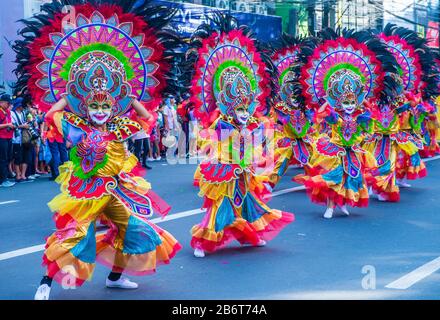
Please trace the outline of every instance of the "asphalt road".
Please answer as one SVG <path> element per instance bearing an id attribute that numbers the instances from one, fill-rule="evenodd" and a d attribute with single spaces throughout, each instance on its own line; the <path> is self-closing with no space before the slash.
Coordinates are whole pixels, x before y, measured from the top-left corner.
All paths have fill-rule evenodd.
<path id="1" fill-rule="evenodd" d="M 324 208 L 310 203 L 304 191 L 291 192 L 274 197 L 269 203 L 271 207 L 295 213 L 296 221 L 283 230 L 278 237 L 261 248 L 240 247 L 237 243 L 202 259 L 194 258 L 190 244 L 190 228 L 201 220 L 202 213 L 160 222 L 160 226 L 172 233 L 184 247 L 172 261 L 170 265 L 160 266 L 156 274 L 143 277 L 131 277 L 140 284 L 138 290 L 128 291 L 107 289 L 104 284 L 108 270 L 98 264 L 92 281 L 75 290 L 65 290 L 54 284 L 50 299 L 304 299 L 438 299 L 440 295 L 440 271 L 440 221 L 439 214 L 440 160 L 428 162 L 428 178 L 413 182 L 413 188 L 402 190 L 401 203 L 382 203 L 372 199 L 367 209 L 352 209 L 351 216 L 345 217 L 338 213 L 332 220 L 322 219 Z M 44 270 L 41 266 L 42 250 L 38 247 L 53 230 L 54 224 L 46 204 L 58 191 L 58 185 L 43 177 L 32 183 L 22 184 L 9 189 L 0 188 L 0 299 L 32 299 Z M 202 202 L 191 182 L 195 165 L 170 165 L 163 162 L 155 162 L 147 177 L 156 192 L 174 207 L 169 215 L 200 208 Z M 289 169 L 276 191 L 296 186 L 290 179 L 300 169 Z"/>

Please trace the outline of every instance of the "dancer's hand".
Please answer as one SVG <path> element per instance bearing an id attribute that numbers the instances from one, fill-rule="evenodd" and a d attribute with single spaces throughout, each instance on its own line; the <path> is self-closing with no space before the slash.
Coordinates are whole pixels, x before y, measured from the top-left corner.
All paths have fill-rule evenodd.
<path id="1" fill-rule="evenodd" d="M 153 117 L 152 116 L 148 110 L 136 99 L 135 98 L 132 104 L 133 109 L 135 110 L 138 116 L 143 118 L 148 121 L 149 120 Z"/>
<path id="2" fill-rule="evenodd" d="M 63 111 L 66 106 L 67 106 L 67 102 L 63 96 L 58 102 L 53 105 L 51 109 L 47 112 L 46 117 L 47 118 L 52 118 L 55 113 L 61 111 Z"/>

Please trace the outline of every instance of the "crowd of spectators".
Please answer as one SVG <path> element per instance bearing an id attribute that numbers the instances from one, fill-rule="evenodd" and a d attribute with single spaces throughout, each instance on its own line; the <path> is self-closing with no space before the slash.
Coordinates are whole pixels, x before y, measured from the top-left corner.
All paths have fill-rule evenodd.
<path id="1" fill-rule="evenodd" d="M 43 175 L 50 175 L 49 180 L 55 180 L 59 174 L 58 167 L 69 159 L 69 144 L 59 135 L 54 132 L 59 129 L 45 122 L 45 114 L 30 102 L 20 97 L 13 99 L 7 94 L 0 94 L 0 187 L 11 187 L 18 183 L 31 182 Z M 197 153 L 196 133 L 199 128 L 187 95 L 181 98 L 169 95 L 157 109 L 157 118 L 155 126 L 149 130 L 145 129 L 139 132 L 128 141 L 129 150 L 134 153 L 145 168 L 153 169 L 148 163 L 162 160 L 166 158 L 168 148 L 172 148 L 176 157 L 183 158 L 195 157 Z M 165 139 L 174 143 L 163 143 Z"/>
<path id="2" fill-rule="evenodd" d="M 52 128 L 46 124 L 44 120 L 45 114 L 30 102 L 20 97 L 13 99 L 7 94 L 0 94 L 0 187 L 11 187 L 18 183 L 33 181 L 42 175 L 50 174 L 50 179 L 54 181 L 59 174 L 58 167 L 63 163 L 68 160 L 68 152 L 66 144 L 64 140 L 57 137 L 53 132 L 57 128 Z"/>

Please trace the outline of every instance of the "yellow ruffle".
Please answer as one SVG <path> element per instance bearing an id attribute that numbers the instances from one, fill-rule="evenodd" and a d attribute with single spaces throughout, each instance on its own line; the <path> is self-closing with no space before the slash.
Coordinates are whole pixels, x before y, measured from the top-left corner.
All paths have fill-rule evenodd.
<path id="1" fill-rule="evenodd" d="M 47 239 L 47 248 L 45 251 L 46 258 L 50 261 L 55 261 L 60 270 L 72 275 L 76 278 L 84 281 L 88 280 L 92 277 L 95 266 L 95 263 L 87 263 L 80 260 L 71 253 L 69 246 L 65 242 L 59 243 L 55 233 Z"/>
<path id="2" fill-rule="evenodd" d="M 92 219 L 98 216 L 104 209 L 111 199 L 113 197 L 110 195 L 105 195 L 98 199 L 79 200 L 71 197 L 65 193 L 61 193 L 48 203 L 49 208 L 52 212 L 56 212 L 61 215 L 69 214 L 71 216 L 77 221 L 84 221 L 88 219 Z"/>
<path id="3" fill-rule="evenodd" d="M 283 213 L 279 210 L 274 209 L 270 209 L 266 206 L 260 203 L 268 212 L 268 213 L 261 216 L 261 218 L 260 218 L 255 221 L 251 223 L 257 232 L 260 231 L 265 230 L 266 227 L 274 221 L 277 220 L 281 219 Z"/>

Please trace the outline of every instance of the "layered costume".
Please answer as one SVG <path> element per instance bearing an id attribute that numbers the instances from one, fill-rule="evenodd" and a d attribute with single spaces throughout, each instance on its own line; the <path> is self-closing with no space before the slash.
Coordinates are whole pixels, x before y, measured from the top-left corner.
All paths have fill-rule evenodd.
<path id="1" fill-rule="evenodd" d="M 298 63 L 298 54 L 302 44 L 313 39 L 304 39 L 300 40 L 284 34 L 283 35 L 272 57 L 274 64 L 278 71 L 278 95 L 275 101 L 273 111 L 273 118 L 275 126 L 275 165 L 273 170 L 269 176 L 271 187 L 274 187 L 285 173 L 290 164 L 303 166 L 306 173 L 309 169 L 309 160 L 313 151 L 312 145 L 317 132 L 313 122 L 314 115 L 313 110 L 306 108 L 303 97 L 301 95 L 301 87 L 295 84 L 295 76 L 294 68 Z"/>
<path id="2" fill-rule="evenodd" d="M 416 97 L 411 93 L 419 90 L 423 79 L 423 73 L 427 69 L 422 67 L 429 57 L 426 51 L 422 53 L 423 46 L 416 33 L 394 25 L 388 24 L 382 33 L 378 34 L 378 38 L 386 44 L 388 51 L 392 53 L 396 60 L 399 74 L 396 80 L 399 85 L 394 99 L 385 96 L 374 103 L 375 108 L 373 113 L 374 133 L 365 141 L 364 148 L 373 153 L 378 163 L 379 174 L 371 178 L 370 183 L 373 191 L 381 201 L 400 201 L 400 194 L 397 179 L 403 179 L 405 175 L 409 178 L 423 177 L 426 173 L 425 167 L 420 158 L 419 150 L 423 148 L 423 140 L 413 120 L 419 118 L 423 123 L 424 111 L 417 117 L 418 112 L 423 110 L 414 106 L 420 104 L 415 102 Z"/>
<path id="3" fill-rule="evenodd" d="M 398 64 L 399 74 L 403 84 L 403 91 L 400 95 L 398 110 L 399 110 L 399 129 L 402 143 L 410 143 L 410 139 L 415 144 L 418 150 L 413 147 L 407 148 L 399 148 L 397 155 L 396 169 L 395 173 L 398 185 L 405 186 L 409 186 L 403 179 L 412 180 L 425 177 L 427 173 L 426 167 L 421 158 L 420 152 L 424 147 L 424 145 L 431 145 L 429 133 L 425 125 L 430 114 L 435 113 L 435 107 L 430 101 L 437 91 L 438 86 L 436 74 L 438 73 L 433 63 L 434 57 L 425 40 L 415 32 L 411 30 L 391 24 L 388 24 L 384 29 L 383 33 L 379 34 L 379 38 L 387 45 L 388 49 L 395 57 Z M 384 194 L 385 185 L 377 190 L 378 192 Z"/>
<path id="4" fill-rule="evenodd" d="M 65 287 L 76 287 L 91 279 L 96 260 L 111 268 L 114 279 L 109 277 L 106 282 L 108 287 L 134 288 L 138 286 L 119 275 L 123 273 L 141 275 L 153 273 L 159 264 L 167 264 L 181 247 L 173 236 L 148 220 L 154 212 L 164 215 L 171 209 L 163 200 L 152 192 L 150 184 L 142 178 L 137 158 L 127 150 L 126 140 L 142 129 L 141 122 L 150 127 L 155 120 L 151 115 L 149 120 L 142 116 L 159 103 L 165 87 L 175 85 L 170 77 L 173 49 L 177 44 L 175 36 L 159 30 L 172 18 L 172 13 L 165 7 L 141 7 L 132 13 L 134 2 L 130 0 L 119 6 L 112 1 L 102 4 L 98 0 L 84 4 L 80 1 L 57 1 L 44 5 L 41 13 L 26 23 L 27 27 L 21 33 L 27 33 L 26 40 L 16 42 L 15 49 L 18 54 L 19 85 L 24 94 L 29 94 L 44 112 L 49 109 L 48 119 L 56 128 L 62 128 L 62 134 L 71 143 L 70 160 L 60 167 L 60 175 L 56 181 L 60 184 L 61 193 L 49 203 L 56 225 L 56 231 L 47 239 L 43 262 L 48 271 L 36 295 L 36 299 L 48 299 L 48 286 L 54 278 Z M 100 220 L 109 227 L 106 233 L 96 234 L 96 220 Z M 64 5 L 75 5 L 68 14 L 62 12 Z M 29 37 L 29 30 L 34 31 L 34 35 Z"/>
<path id="5" fill-rule="evenodd" d="M 378 98 L 383 92 L 392 96 L 391 88 L 395 85 L 392 77 L 387 76 L 386 72 L 395 72 L 393 56 L 386 51 L 386 47 L 366 31 L 359 32 L 345 31 L 340 37 L 332 29 L 325 29 L 321 34 L 323 39 L 310 54 L 303 54 L 304 65 L 299 68 L 304 96 L 308 105 L 314 108 L 318 118 L 323 119 L 329 126 L 331 130 L 329 134 L 322 134 L 317 140 L 314 146 L 315 150 L 309 162 L 311 167 L 317 170 L 304 178 L 303 182 L 312 201 L 327 206 L 324 218 L 332 218 L 335 206 L 339 206 L 345 214 L 350 214 L 345 206 L 362 207 L 368 206 L 368 190 L 366 182 L 367 175 L 376 170 L 377 163 L 373 155 L 362 148 L 362 143 L 372 129 L 371 116 L 368 100 Z"/>
<path id="6" fill-rule="evenodd" d="M 396 181 L 396 168 L 398 156 L 406 155 L 409 157 L 416 156 L 419 150 L 423 145 L 421 139 L 416 138 L 408 132 L 401 130 L 399 118 L 400 114 L 405 111 L 406 107 L 401 98 L 394 101 L 381 103 L 374 105 L 372 114 L 373 120 L 373 133 L 365 139 L 363 148 L 372 153 L 377 161 L 378 171 L 376 175 L 370 175 L 368 182 L 372 189 L 373 193 L 377 195 L 380 201 L 385 201 L 396 202 L 400 200 L 400 195 L 399 188 Z"/>
<path id="7" fill-rule="evenodd" d="M 269 208 L 264 201 L 266 177 L 258 175 L 258 170 L 264 161 L 266 135 L 265 121 L 259 119 L 260 114 L 267 114 L 267 99 L 271 94 L 271 72 L 275 71 L 268 56 L 258 49 L 258 44 L 247 27 L 238 27 L 235 18 L 219 14 L 212 17 L 212 25 L 203 25 L 193 34 L 188 57 L 189 68 L 195 70 L 192 77 L 191 99 L 195 107 L 195 115 L 205 127 L 201 134 L 210 151 L 207 157 L 199 166 L 199 195 L 204 198 L 203 206 L 207 211 L 201 223 L 194 226 L 191 231 L 192 237 L 191 244 L 197 257 L 204 257 L 205 251 L 212 252 L 235 239 L 242 244 L 263 245 L 294 219 L 293 214 Z"/>
<path id="8" fill-rule="evenodd" d="M 439 94 L 440 78 L 439 76 L 440 72 L 440 53 L 439 49 L 435 48 L 429 48 L 434 58 L 434 67 L 435 73 L 432 79 L 430 87 L 435 86 L 435 92 L 432 92 L 427 99 L 429 104 L 428 108 L 429 112 L 426 118 L 422 128 L 423 132 L 422 133 L 425 139 L 425 144 L 424 148 L 420 152 L 421 157 L 428 158 L 436 156 L 440 154 L 439 136 L 440 122 L 439 118 L 440 92 Z"/>

